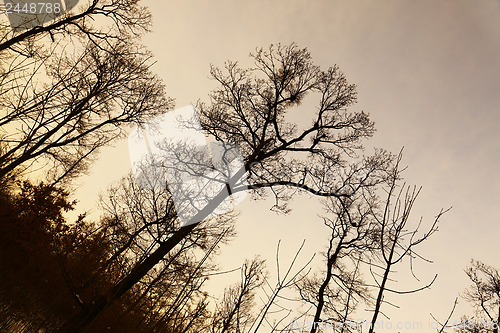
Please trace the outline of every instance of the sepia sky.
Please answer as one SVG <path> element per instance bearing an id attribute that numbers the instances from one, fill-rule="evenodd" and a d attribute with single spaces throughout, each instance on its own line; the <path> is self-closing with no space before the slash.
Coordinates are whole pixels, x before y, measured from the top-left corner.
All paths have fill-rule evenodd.
<path id="1" fill-rule="evenodd" d="M 421 247 L 421 254 L 434 261 L 433 265 L 421 262 L 414 267 L 420 282 L 410 278 L 404 272 L 409 265 L 400 266 L 399 283 L 390 286 L 404 290 L 419 287 L 431 280 L 435 273 L 440 274 L 432 288 L 415 295 L 397 296 L 387 294 L 387 300 L 400 305 L 399 309 L 387 307 L 383 310 L 394 321 L 421 321 L 424 325 L 422 332 L 435 331 L 427 328 L 431 313 L 439 319 L 446 319 L 457 295 L 469 284 L 463 270 L 473 257 L 500 269 L 499 249 L 500 217 L 499 182 L 500 142 L 500 0 L 469 1 L 451 0 L 387 1 L 205 1 L 146 1 L 153 15 L 153 32 L 143 39 L 157 60 L 154 70 L 164 79 L 168 95 L 176 99 L 176 108 L 205 99 L 215 83 L 208 78 L 210 64 L 222 66 L 226 59 L 239 60 L 242 66 L 251 65 L 248 54 L 256 48 L 278 43 L 287 44 L 293 42 L 309 49 L 314 62 L 324 69 L 337 64 L 350 82 L 358 85 L 358 102 L 352 109 L 367 111 L 376 124 L 377 132 L 372 139 L 365 141 L 366 154 L 372 153 L 375 146 L 397 153 L 404 145 L 405 180 L 410 184 L 421 185 L 423 189 L 413 212 L 415 222 L 422 215 L 427 226 L 441 208 L 454 207 L 443 218 L 438 232 Z M 279 239 L 282 265 L 286 266 L 304 238 L 307 243 L 298 261 L 305 263 L 315 251 L 325 250 L 327 237 L 320 218 L 321 206 L 308 196 L 297 196 L 292 203 L 293 211 L 288 217 L 269 212 L 272 202 L 247 200 L 239 207 L 238 238 L 222 249 L 221 268 L 228 269 L 238 267 L 244 259 L 258 254 L 267 259 L 271 277 L 275 272 L 274 259 Z M 104 190 L 109 182 L 130 170 L 126 141 L 102 152 L 90 175 L 81 179 L 77 197 L 80 201 L 78 209 L 92 209 L 97 193 Z M 239 273 L 214 280 L 211 286 L 220 292 L 227 281 L 239 278 Z M 455 318 L 470 311 L 461 299 Z"/>

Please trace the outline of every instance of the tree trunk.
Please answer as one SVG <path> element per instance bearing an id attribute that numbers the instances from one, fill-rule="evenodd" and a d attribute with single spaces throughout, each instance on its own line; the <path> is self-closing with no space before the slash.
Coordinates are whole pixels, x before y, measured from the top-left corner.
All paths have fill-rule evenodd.
<path id="1" fill-rule="evenodd" d="M 102 295 L 94 302 L 89 306 L 83 309 L 59 330 L 59 332 L 78 333 L 86 332 L 95 319 L 107 308 L 129 290 L 138 282 L 178 244 L 200 223 L 196 222 L 183 227 L 178 230 L 166 241 L 160 244 L 158 248 L 143 261 L 137 264 L 128 275 L 112 288 L 111 292 L 107 295 Z M 193 217 L 192 221 L 201 221 L 212 213 L 217 206 L 229 195 L 225 189 L 216 196 L 201 210 Z"/>

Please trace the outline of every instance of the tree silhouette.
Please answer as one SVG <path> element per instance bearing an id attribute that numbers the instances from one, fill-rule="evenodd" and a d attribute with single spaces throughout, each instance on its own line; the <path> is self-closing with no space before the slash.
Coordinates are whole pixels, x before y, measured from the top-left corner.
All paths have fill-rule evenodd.
<path id="1" fill-rule="evenodd" d="M 150 70 L 151 55 L 136 43 L 142 32 L 146 31 L 150 23 L 150 14 L 135 1 L 121 0 L 94 0 L 78 14 L 67 13 L 54 20 L 19 33 L 7 26 L 0 26 L 0 107 L 2 111 L 0 118 L 0 177 L 4 178 L 14 172 L 19 173 L 35 166 L 46 167 L 49 179 L 55 183 L 69 179 L 83 172 L 98 150 L 123 134 L 122 129 L 124 125 L 143 121 L 154 115 L 165 112 L 172 105 L 172 101 L 165 97 L 163 85 Z M 99 18 L 103 25 L 96 28 L 91 22 Z"/>
<path id="2" fill-rule="evenodd" d="M 377 319 L 380 314 L 385 316 L 381 309 L 384 303 L 391 304 L 383 299 L 386 293 L 405 294 L 415 293 L 430 287 L 437 278 L 437 273 L 427 285 L 411 290 L 400 290 L 387 287 L 391 280 L 389 276 L 393 273 L 395 265 L 399 264 L 405 259 L 409 260 L 411 273 L 417 279 L 413 271 L 413 262 L 417 260 L 430 261 L 418 253 L 416 248 L 424 242 L 438 230 L 438 223 L 441 218 L 450 208 L 440 211 L 436 216 L 429 227 L 423 232 L 421 231 L 422 217 L 416 226 L 411 226 L 410 217 L 413 206 L 420 192 L 421 188 L 407 186 L 405 182 L 400 186 L 401 177 L 400 162 L 402 158 L 402 152 L 400 152 L 393 169 L 389 170 L 386 185 L 387 194 L 383 202 L 382 209 L 374 210 L 372 216 L 379 225 L 380 230 L 378 234 L 379 240 L 379 258 L 380 262 L 373 265 L 374 269 L 370 268 L 371 273 L 377 287 L 377 292 L 369 332 L 373 333 L 376 327 Z"/>
<path id="3" fill-rule="evenodd" d="M 70 275 L 84 274 L 81 269 L 96 269 L 96 257 L 100 259 L 103 249 L 100 245 L 101 238 L 99 233 L 89 236 L 90 226 L 85 223 L 84 216 L 80 216 L 74 224 L 68 224 L 63 216 L 64 212 L 72 209 L 74 204 L 68 201 L 68 192 L 44 184 L 34 185 L 26 181 L 18 185 L 21 190 L 17 193 L 9 193 L 3 190 L 1 198 L 2 211 L 0 218 L 1 257 L 0 264 L 4 273 L 1 278 L 2 330 L 36 331 L 40 329 L 54 329 L 70 315 L 73 308 L 77 307 L 80 297 L 69 279 Z"/>
<path id="4" fill-rule="evenodd" d="M 100 148 L 123 136 L 125 126 L 135 123 L 140 125 L 172 108 L 174 102 L 166 96 L 162 82 L 151 72 L 152 56 L 136 42 L 150 26 L 150 13 L 136 0 L 93 0 L 50 21 L 18 27 L 0 26 L 0 248 L 0 268 L 7 273 L 0 277 L 0 329 L 14 331 L 95 332 L 113 330 L 123 332 L 227 332 L 261 329 L 281 291 L 295 285 L 302 301 L 313 306 L 313 322 L 321 322 L 326 318 L 346 322 L 360 300 L 370 298 L 359 272 L 360 265 L 375 258 L 386 264 L 375 304 L 373 323 L 380 311 L 391 267 L 404 257 L 416 255 L 412 248 L 435 232 L 435 224 L 422 238 L 414 239 L 417 231 L 407 234 L 404 228 L 416 194 L 409 192 L 405 198 L 397 195 L 396 204 L 404 206 L 402 216 L 380 214 L 375 192 L 378 186 L 388 182 L 390 186 L 385 212 L 389 211 L 397 177 L 387 170 L 393 170 L 394 155 L 378 149 L 373 156 L 362 156 L 362 141 L 374 134 L 374 125 L 366 112 L 349 110 L 356 103 L 356 89 L 336 66 L 323 70 L 314 64 L 308 51 L 295 45 L 273 45 L 250 54 L 255 64 L 245 70 L 229 60 L 222 69 L 212 66 L 209 73 L 219 86 L 211 93 L 209 102 L 198 102 L 197 107 L 202 129 L 219 147 L 236 146 L 243 156 L 242 167 L 234 172 L 216 169 L 222 176 L 225 187 L 207 198 L 188 224 L 181 226 L 180 214 L 173 202 L 173 185 L 154 173 L 149 175 L 160 187 L 140 188 L 131 175 L 112 188 L 101 202 L 104 217 L 94 226 L 83 215 L 70 224 L 63 213 L 73 208 L 68 192 L 58 187 L 84 172 Z M 324 198 L 329 211 L 324 220 L 332 236 L 325 257 L 325 274 L 312 277 L 304 273 L 304 267 L 293 275 L 290 269 L 271 292 L 264 307 L 256 317 L 253 311 L 253 297 L 265 279 L 263 262 L 257 259 L 243 263 L 241 283 L 227 289 L 222 299 L 211 312 L 203 285 L 214 268 L 211 257 L 234 233 L 232 223 L 236 215 L 229 213 L 213 217 L 216 210 L 231 196 L 248 190 L 254 199 L 274 197 L 274 211 L 289 213 L 289 200 L 298 193 Z M 191 172 L 210 182 L 222 180 L 195 169 L 199 152 L 174 148 L 165 141 L 164 151 L 191 158 L 173 166 L 180 169 L 183 162 Z M 16 181 L 35 168 L 46 170 L 48 185 Z M 294 111 L 310 117 L 309 124 L 293 122 Z M 308 97 L 316 98 L 316 108 L 309 110 Z M 410 235 L 410 244 L 402 245 L 404 235 Z"/>
<path id="5" fill-rule="evenodd" d="M 220 87 L 211 94 L 211 104 L 199 103 L 198 108 L 203 129 L 218 141 L 231 143 L 240 147 L 245 165 L 226 182 L 236 185 L 242 177 L 247 177 L 249 186 L 232 186 L 233 193 L 250 189 L 255 197 L 265 197 L 267 190 L 276 197 L 275 209 L 287 212 L 286 202 L 295 192 L 302 191 L 324 197 L 347 198 L 359 188 L 373 186 L 380 182 L 379 176 L 391 161 L 391 156 L 382 151 L 349 168 L 348 159 L 353 159 L 357 150 L 361 149 L 361 140 L 373 134 L 373 124 L 364 112 L 349 112 L 346 108 L 352 105 L 356 99 L 355 87 L 349 84 L 337 67 L 323 71 L 313 64 L 308 51 L 293 44 L 288 46 L 272 46 L 266 51 L 261 49 L 252 55 L 257 67 L 246 70 L 240 69 L 232 62 L 226 63 L 226 74 L 221 70 L 212 67 L 212 76 L 220 83 Z M 155 249 L 139 262 L 105 295 L 100 296 L 93 304 L 79 313 L 64 329 L 76 332 L 85 328 L 108 306 L 127 292 L 180 243 L 188 237 L 200 223 L 193 223 L 177 229 L 167 238 L 160 241 Z M 297 106 L 309 92 L 317 94 L 319 101 L 317 111 L 311 111 L 312 122 L 308 128 L 299 130 L 296 125 L 287 121 L 286 112 Z M 227 198 L 228 193 L 224 190 L 215 194 L 201 210 L 193 217 L 193 221 L 203 221 L 222 202 Z M 340 181 L 338 175 L 346 176 Z"/>
<path id="6" fill-rule="evenodd" d="M 469 278 L 472 284 L 465 292 L 463 296 L 469 303 L 471 303 L 476 311 L 475 316 L 463 316 L 460 322 L 456 327 L 456 331 L 461 333 L 470 332 L 489 332 L 498 333 L 498 325 L 500 321 L 500 273 L 498 269 L 473 259 L 470 266 L 465 269 L 465 272 Z"/>

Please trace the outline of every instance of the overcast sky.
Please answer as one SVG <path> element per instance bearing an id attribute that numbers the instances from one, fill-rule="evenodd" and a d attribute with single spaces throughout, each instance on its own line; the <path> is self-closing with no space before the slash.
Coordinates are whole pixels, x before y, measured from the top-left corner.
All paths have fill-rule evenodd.
<path id="1" fill-rule="evenodd" d="M 364 143 L 368 154 L 377 146 L 396 153 L 404 145 L 405 178 L 408 183 L 424 186 L 413 215 L 416 220 L 422 215 L 428 224 L 442 208 L 454 207 L 443 219 L 439 231 L 421 250 L 434 264 L 420 264 L 415 268 L 421 282 L 401 276 L 399 287 L 405 290 L 420 286 L 438 273 L 439 277 L 432 289 L 402 298 L 388 295 L 388 299 L 398 304 L 401 309 L 386 309 L 392 321 L 422 321 L 426 325 L 430 319 L 429 312 L 444 320 L 456 296 L 469 284 L 463 270 L 472 257 L 500 268 L 498 238 L 500 234 L 499 181 L 500 59 L 500 1 L 400 1 L 255 1 L 146 1 L 153 15 L 153 32 L 144 38 L 144 42 L 153 52 L 157 63 L 153 69 L 164 79 L 169 96 L 174 97 L 178 108 L 205 98 L 214 85 L 208 78 L 210 63 L 220 66 L 228 59 L 239 60 L 243 66 L 250 63 L 249 52 L 270 44 L 295 42 L 310 51 L 314 62 L 324 68 L 337 64 L 350 82 L 358 85 L 358 103 L 353 109 L 367 111 L 376 124 L 377 134 Z M 223 268 L 233 268 L 257 254 L 270 259 L 269 270 L 274 271 L 273 258 L 277 243 L 280 238 L 284 262 L 299 247 L 302 239 L 306 238 L 303 262 L 315 251 L 326 246 L 317 204 L 304 196 L 295 199 L 291 216 L 279 216 L 269 211 L 272 203 L 246 201 L 240 207 L 241 215 L 238 222 L 239 237 L 229 246 L 221 260 Z M 109 182 L 130 169 L 126 143 L 122 142 L 103 151 L 90 176 L 83 178 L 77 196 L 81 200 L 80 209 L 89 209 L 95 201 L 95 194 Z M 460 315 L 467 311 L 463 300 L 455 313 Z"/>

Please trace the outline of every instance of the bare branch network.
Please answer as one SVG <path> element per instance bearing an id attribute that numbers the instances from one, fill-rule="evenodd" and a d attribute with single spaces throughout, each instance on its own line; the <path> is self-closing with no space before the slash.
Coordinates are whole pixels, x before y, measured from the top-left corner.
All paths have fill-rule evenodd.
<path id="1" fill-rule="evenodd" d="M 67 221 L 64 214 L 75 207 L 69 199 L 71 181 L 86 171 L 100 149 L 123 137 L 130 125 L 147 123 L 173 108 L 173 100 L 166 96 L 163 84 L 151 70 L 153 58 L 138 40 L 150 27 L 151 14 L 136 0 L 90 0 L 44 22 L 27 21 L 16 27 L 0 25 L 0 245 L 0 266 L 6 273 L 0 279 L 0 331 L 47 332 L 205 332 L 210 333 L 271 331 L 276 332 L 319 331 L 321 322 L 354 323 L 354 311 L 364 305 L 372 313 L 370 333 L 384 305 L 391 304 L 384 296 L 389 293 L 412 293 L 429 287 L 433 281 L 406 292 L 392 287 L 394 266 L 404 261 L 425 260 L 416 250 L 436 231 L 440 217 L 447 211 L 441 211 L 424 233 L 410 224 L 410 212 L 420 190 L 401 184 L 400 157 L 379 149 L 367 156 L 362 143 L 374 134 L 374 123 L 365 112 L 352 110 L 357 99 L 356 86 L 350 84 L 337 66 L 324 69 L 314 65 L 309 51 L 294 44 L 260 48 L 251 54 L 252 68 L 241 68 L 236 61 L 228 61 L 223 68 L 212 66 L 209 71 L 217 86 L 206 101 L 196 103 L 202 131 L 228 156 L 228 147 L 237 147 L 242 157 L 242 167 L 232 173 L 213 162 L 214 174 L 205 173 L 206 155 L 187 146 L 181 149 L 166 141 L 160 148 L 180 161 L 170 167 L 208 183 L 220 182 L 223 186 L 209 195 L 190 197 L 195 208 L 192 223 L 181 227 L 180 212 L 173 199 L 175 184 L 156 172 L 144 172 L 143 187 L 131 174 L 115 184 L 100 198 L 101 219 L 92 223 L 83 213 L 76 221 Z M 254 199 L 274 198 L 274 211 L 288 214 L 290 199 L 301 193 L 300 200 L 321 199 L 325 209 L 319 221 L 325 227 L 325 250 L 319 271 L 310 267 L 311 259 L 299 264 L 303 243 L 285 270 L 281 269 L 279 243 L 276 256 L 276 278 L 274 282 L 260 257 L 243 262 L 240 268 L 240 282 L 226 288 L 221 297 L 210 296 L 204 288 L 208 279 L 218 273 L 215 258 L 220 249 L 235 236 L 236 211 L 214 214 L 231 196 L 248 190 Z M 494 319 L 493 292 L 473 273 L 479 270 L 494 277 L 494 272 L 477 266 L 470 274 L 478 289 L 469 295 Z M 44 182 L 34 185 L 25 179 L 37 168 L 46 172 Z M 293 122 L 290 113 L 298 111 L 310 119 L 305 123 Z M 159 166 L 165 168 L 165 160 L 151 158 L 143 168 Z M 340 331 L 353 332 L 356 326 L 340 325 Z M 372 272 L 373 283 L 366 282 L 362 272 Z M 316 98 L 315 109 L 304 101 Z M 314 323 L 306 329 L 296 323 Z"/>

